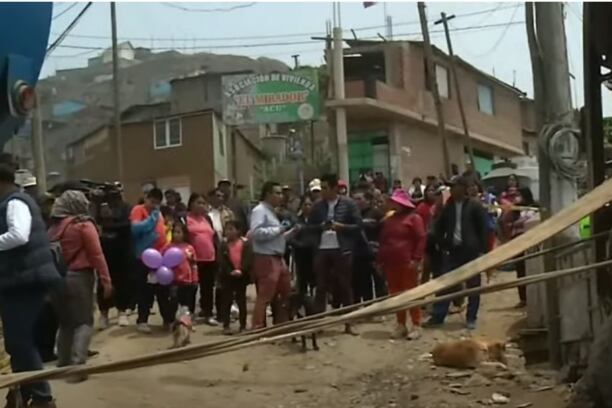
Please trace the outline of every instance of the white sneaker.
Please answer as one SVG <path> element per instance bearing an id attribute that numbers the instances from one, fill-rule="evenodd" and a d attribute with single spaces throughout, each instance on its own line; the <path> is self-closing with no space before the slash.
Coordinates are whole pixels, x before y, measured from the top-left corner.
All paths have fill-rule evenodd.
<path id="1" fill-rule="evenodd" d="M 110 324 L 109 319 L 107 315 L 101 315 L 99 319 L 99 330 L 103 331 L 104 330 L 108 329 L 110 326 Z"/>
<path id="2" fill-rule="evenodd" d="M 118 320 L 118 325 L 121 327 L 128 327 L 130 324 L 127 314 L 125 314 L 123 313 L 119 315 Z"/>
<path id="3" fill-rule="evenodd" d="M 143 334 L 151 334 L 152 332 L 152 331 L 148 324 L 144 323 L 139 323 L 137 326 L 137 331 Z"/>
<path id="4" fill-rule="evenodd" d="M 422 333 L 421 328 L 416 326 L 413 326 L 411 330 L 409 332 L 407 336 L 407 339 L 410 340 L 416 340 L 420 338 Z"/>
<path id="5" fill-rule="evenodd" d="M 267 317 L 272 317 L 273 315 L 272 309 L 269 305 L 268 307 L 267 305 L 266 312 Z"/>
<path id="6" fill-rule="evenodd" d="M 219 324 L 219 322 L 213 317 L 209 317 L 211 318 L 206 319 L 206 324 L 210 326 L 218 326 Z"/>
<path id="7" fill-rule="evenodd" d="M 132 309 L 126 309 L 125 313 L 127 317 L 128 316 L 129 317 L 130 316 L 134 313 Z"/>

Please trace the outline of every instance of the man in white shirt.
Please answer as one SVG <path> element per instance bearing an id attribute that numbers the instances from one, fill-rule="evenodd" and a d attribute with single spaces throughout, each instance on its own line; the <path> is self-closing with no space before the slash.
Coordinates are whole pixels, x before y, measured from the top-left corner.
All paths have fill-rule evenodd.
<path id="1" fill-rule="evenodd" d="M 11 358 L 12 372 L 35 371 L 43 369 L 42 359 L 34 343 L 34 327 L 49 289 L 60 282 L 61 278 L 55 266 L 51 253 L 45 225 L 38 206 L 32 198 L 25 193 L 21 193 L 15 184 L 13 169 L 5 165 L 0 165 L 0 313 L 3 325 L 5 349 Z M 21 386 L 22 399 L 28 407 L 55 407 L 49 384 L 44 381 Z M 11 391 L 6 399 L 10 407 L 15 401 L 16 395 Z"/>
<path id="2" fill-rule="evenodd" d="M 223 239 L 224 235 L 224 227 L 227 222 L 235 219 L 235 215 L 225 204 L 225 194 L 218 188 L 208 192 L 208 199 L 210 206 L 208 214 L 212 221 L 213 227 L 218 236 L 219 239 Z"/>

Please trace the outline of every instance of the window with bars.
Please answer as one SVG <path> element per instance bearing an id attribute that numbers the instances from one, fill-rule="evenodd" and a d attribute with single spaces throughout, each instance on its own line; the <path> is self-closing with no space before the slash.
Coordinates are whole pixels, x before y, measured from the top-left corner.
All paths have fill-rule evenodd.
<path id="1" fill-rule="evenodd" d="M 182 144 L 182 123 L 180 118 L 170 118 L 172 119 L 159 120 L 154 122 L 154 149 L 160 149 L 181 146 Z"/>

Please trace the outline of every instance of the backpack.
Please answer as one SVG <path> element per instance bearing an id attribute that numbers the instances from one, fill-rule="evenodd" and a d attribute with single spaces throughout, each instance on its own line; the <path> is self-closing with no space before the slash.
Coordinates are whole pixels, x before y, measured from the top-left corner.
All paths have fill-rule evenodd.
<path id="1" fill-rule="evenodd" d="M 68 270 L 70 264 L 78 254 L 81 251 L 77 251 L 70 260 L 66 260 L 63 255 L 61 244 L 61 240 L 69 226 L 77 222 L 77 218 L 75 218 L 69 222 L 68 222 L 56 239 L 50 241 L 50 250 L 56 270 L 57 270 L 61 277 L 66 277 Z"/>

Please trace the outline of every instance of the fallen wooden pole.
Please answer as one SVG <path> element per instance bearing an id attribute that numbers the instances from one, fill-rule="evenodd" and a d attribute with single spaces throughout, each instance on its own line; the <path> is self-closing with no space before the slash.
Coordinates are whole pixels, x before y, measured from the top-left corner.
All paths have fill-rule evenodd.
<path id="1" fill-rule="evenodd" d="M 399 310 L 414 307 L 416 301 L 455 286 L 482 272 L 489 270 L 546 240 L 569 227 L 605 205 L 612 200 L 612 180 L 608 180 L 552 217 L 508 243 L 444 275 L 413 289 L 341 316 L 331 317 L 322 321 L 308 322 L 301 325 L 299 321 L 277 329 L 273 327 L 264 331 L 238 339 L 201 345 L 195 345 L 182 349 L 166 351 L 109 363 L 92 366 L 61 368 L 29 373 L 19 373 L 8 376 L 0 384 L 0 388 L 43 379 L 65 378 L 77 373 L 91 374 L 118 371 L 203 357 L 206 352 L 216 354 L 236 349 L 240 344 L 244 347 L 271 341 L 269 337 L 281 331 L 283 338 L 298 335 L 299 329 L 313 331 L 321 328 L 363 319 L 371 316 L 387 314 Z"/>
<path id="2" fill-rule="evenodd" d="M 161 352 L 133 359 L 90 366 L 61 368 L 42 371 L 12 374 L 0 378 L 0 388 L 5 388 L 28 382 L 66 378 L 78 374 L 100 374 L 134 369 L 149 366 L 154 364 L 167 364 L 213 356 L 254 346 L 278 342 L 296 336 L 304 335 L 330 327 L 339 323 L 335 319 L 322 319 L 299 329 L 290 326 L 290 331 L 273 336 L 252 340 L 248 339 L 234 344 L 226 344 L 222 347 L 202 347 L 207 345 L 193 346 L 189 349 L 175 350 L 171 352 Z M 603 262 L 535 275 L 500 283 L 467 289 L 446 295 L 418 300 L 395 310 L 391 310 L 390 313 L 411 308 L 424 306 L 441 301 L 449 301 L 456 298 L 474 295 L 491 293 L 560 278 L 612 265 L 612 259 Z M 294 323 L 303 323 L 299 321 Z"/>

